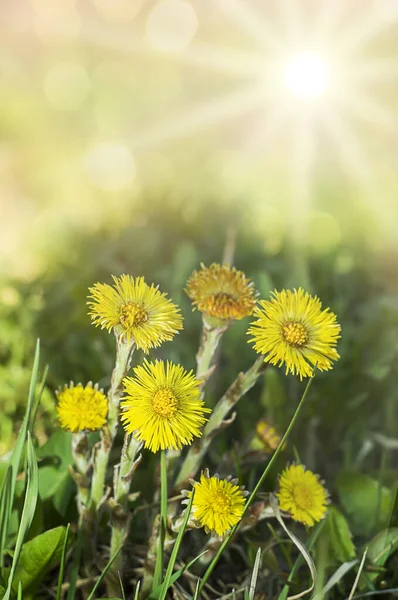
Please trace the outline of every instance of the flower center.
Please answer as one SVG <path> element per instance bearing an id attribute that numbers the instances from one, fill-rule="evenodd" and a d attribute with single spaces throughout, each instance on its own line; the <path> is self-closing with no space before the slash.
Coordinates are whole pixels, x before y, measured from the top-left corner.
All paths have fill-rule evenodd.
<path id="1" fill-rule="evenodd" d="M 121 307 L 120 321 L 123 326 L 128 329 L 141 325 L 148 320 L 148 316 L 144 309 L 140 306 L 133 302 L 129 302 Z"/>
<path id="2" fill-rule="evenodd" d="M 225 514 L 230 511 L 232 504 L 230 496 L 223 491 L 218 491 L 214 496 L 212 500 L 212 507 L 214 511 L 221 514 Z"/>
<path id="3" fill-rule="evenodd" d="M 307 331 L 305 327 L 301 323 L 295 322 L 288 322 L 283 325 L 282 330 L 282 335 L 285 341 L 290 345 L 296 347 L 301 347 L 305 345 L 309 340 L 309 336 Z"/>
<path id="4" fill-rule="evenodd" d="M 303 510 L 310 510 L 313 505 L 313 500 L 311 490 L 307 486 L 303 485 L 297 485 L 292 489 L 292 494 L 295 502 L 298 507 Z"/>
<path id="5" fill-rule="evenodd" d="M 163 418 L 170 418 L 174 416 L 178 409 L 178 402 L 176 397 L 172 390 L 168 388 L 161 388 L 156 391 L 153 397 L 152 401 L 152 405 L 154 412 L 158 415 Z"/>

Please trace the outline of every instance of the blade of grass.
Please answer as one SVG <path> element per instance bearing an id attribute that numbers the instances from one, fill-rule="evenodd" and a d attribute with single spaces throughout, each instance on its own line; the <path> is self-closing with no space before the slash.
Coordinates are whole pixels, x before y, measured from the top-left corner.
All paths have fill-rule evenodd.
<path id="1" fill-rule="evenodd" d="M 17 600 L 23 600 L 22 591 L 22 582 L 20 581 L 18 585 L 18 589 Z"/>
<path id="2" fill-rule="evenodd" d="M 304 561 L 303 556 L 300 554 L 297 558 L 291 571 L 288 578 L 287 583 L 278 597 L 278 600 L 286 600 L 288 596 L 289 591 L 289 587 L 293 580 L 296 573 L 303 563 Z M 319 523 L 317 525 L 314 529 L 307 542 L 307 547 L 308 551 L 311 551 L 321 532 L 325 524 L 325 519 Z"/>
<path id="3" fill-rule="evenodd" d="M 284 446 L 297 419 L 303 405 L 308 395 L 313 380 L 314 378 L 315 368 L 309 379 L 300 401 L 287 429 L 279 444 L 263 472 L 254 489 L 247 500 L 242 516 L 243 518 L 253 501 L 258 491 L 266 478 L 272 467 L 274 462 Z M 239 527 L 240 521 L 231 530 L 222 543 L 215 556 L 206 571 L 200 583 L 200 593 L 203 588 L 218 562 L 218 561 L 224 550 Z"/>
<path id="4" fill-rule="evenodd" d="M 9 508 L 9 512 L 5 515 L 6 521 L 3 528 L 8 531 L 8 525 L 14 500 L 16 483 L 21 461 L 22 454 L 25 444 L 34 398 L 38 375 L 40 351 L 40 343 L 39 339 L 37 341 L 29 389 L 27 405 L 23 421 L 14 446 L 11 457 L 10 464 L 12 471 Z"/>
<path id="5" fill-rule="evenodd" d="M 205 550 L 193 559 L 182 568 L 175 572 L 172 576 L 170 581 L 170 585 L 174 584 L 179 578 L 182 574 L 198 561 L 202 556 L 208 552 L 208 550 Z M 158 600 L 160 594 L 162 590 L 162 584 L 159 587 L 152 591 L 150 595 L 147 598 L 147 600 Z"/>
<path id="6" fill-rule="evenodd" d="M 56 598 L 55 600 L 61 600 L 62 588 L 65 566 L 66 556 L 66 552 L 68 539 L 70 526 L 69 522 L 66 529 L 62 552 L 60 565 L 59 570 Z"/>
<path id="7" fill-rule="evenodd" d="M 106 575 L 106 574 L 119 554 L 121 550 L 123 545 L 121 545 L 112 557 L 104 568 L 96 582 L 90 594 L 87 599 L 88 600 L 93 600 L 95 592 L 103 580 Z"/>
<path id="8" fill-rule="evenodd" d="M 363 569 L 366 558 L 367 553 L 368 551 L 368 547 L 366 547 L 358 569 L 358 571 L 351 590 L 348 600 L 352 600 L 353 597 L 359 581 L 361 573 Z"/>
<path id="9" fill-rule="evenodd" d="M 160 504 L 161 514 L 160 527 L 157 546 L 157 553 L 154 573 L 152 590 L 156 589 L 160 585 L 163 578 L 164 556 L 164 544 L 167 522 L 167 474 L 166 455 L 166 451 L 161 450 L 160 465 L 161 491 Z"/>
<path id="10" fill-rule="evenodd" d="M 28 428 L 31 432 L 33 430 L 33 426 L 36 418 L 37 413 L 45 386 L 45 382 L 47 378 L 49 367 L 47 364 L 44 369 L 40 385 L 35 402 L 33 407 L 32 407 L 30 420 Z"/>
<path id="11" fill-rule="evenodd" d="M 254 597 L 258 574 L 261 562 L 261 548 L 258 548 L 252 574 L 251 581 L 249 589 L 249 600 L 254 600 Z"/>
<path id="12" fill-rule="evenodd" d="M 136 586 L 135 592 L 134 595 L 134 600 L 138 600 L 139 596 L 139 593 L 141 584 L 141 580 L 139 580 Z"/>
<path id="13" fill-rule="evenodd" d="M 329 579 L 323 588 L 322 593 L 322 597 L 325 597 L 327 592 L 329 592 L 345 575 L 347 573 L 351 570 L 354 565 L 358 563 L 358 558 L 349 562 L 346 562 L 341 565 Z"/>
<path id="14" fill-rule="evenodd" d="M 118 573 L 119 577 L 120 586 L 122 594 L 122 600 L 126 600 L 126 598 L 124 588 L 121 577 L 120 572 Z"/>
<path id="15" fill-rule="evenodd" d="M 25 496 L 20 525 L 19 526 L 12 564 L 8 580 L 7 587 L 3 600 L 10 600 L 11 588 L 22 547 L 24 539 L 29 529 L 34 516 L 38 495 L 38 467 L 35 452 L 29 431 L 27 433 L 27 483 Z"/>
<path id="16" fill-rule="evenodd" d="M 5 478 L 4 478 L 0 494 L 0 574 L 3 575 L 3 566 L 4 554 L 6 547 L 8 517 L 11 512 L 11 490 L 12 468 L 9 464 Z"/>
<path id="17" fill-rule="evenodd" d="M 312 583 L 310 587 L 302 592 L 298 594 L 289 597 L 290 600 L 295 600 L 311 592 L 314 588 L 316 584 L 317 577 L 317 573 L 315 565 L 313 560 L 308 550 L 304 545 L 286 526 L 281 516 L 278 505 L 277 499 L 272 493 L 270 496 L 270 505 L 278 521 L 284 530 L 298 549 L 306 562 L 310 571 L 312 579 Z"/>
<path id="18" fill-rule="evenodd" d="M 184 519 L 182 525 L 180 529 L 170 557 L 160 595 L 158 600 L 165 600 L 167 592 L 170 586 L 170 582 L 173 572 L 174 567 L 181 544 L 186 527 L 191 511 L 193 501 L 194 497 L 194 490 L 193 488 L 189 501 L 187 508 L 185 512 Z"/>
<path id="19" fill-rule="evenodd" d="M 193 597 L 192 600 L 198 600 L 199 594 L 199 590 L 200 578 L 198 578 L 195 589 L 195 592 Z"/>

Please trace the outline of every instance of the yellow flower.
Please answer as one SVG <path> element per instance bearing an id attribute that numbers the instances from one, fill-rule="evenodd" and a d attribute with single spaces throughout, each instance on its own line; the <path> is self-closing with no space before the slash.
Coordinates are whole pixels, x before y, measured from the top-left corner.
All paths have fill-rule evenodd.
<path id="1" fill-rule="evenodd" d="M 243 272 L 237 270 L 234 266 L 214 264 L 207 268 L 201 263 L 201 270 L 194 271 L 187 283 L 186 292 L 196 308 L 207 316 L 223 321 L 235 321 L 251 315 L 256 305 L 256 292 L 251 281 L 247 279 Z"/>
<path id="2" fill-rule="evenodd" d="M 264 447 L 267 452 L 271 452 L 277 448 L 281 440 L 281 436 L 277 433 L 276 429 L 269 424 L 264 418 L 257 423 L 256 428 L 256 432 L 258 437 L 262 443 Z"/>
<path id="3" fill-rule="evenodd" d="M 205 528 L 206 533 L 214 533 L 220 537 L 225 535 L 233 526 L 239 522 L 242 516 L 245 503 L 245 497 L 248 493 L 237 485 L 237 480 L 230 477 L 221 480 L 217 475 L 210 477 L 207 468 L 201 475 L 199 482 L 192 481 L 195 493 L 192 508 L 192 516 L 197 525 Z M 189 498 L 192 492 L 185 492 L 185 495 Z"/>
<path id="4" fill-rule="evenodd" d="M 286 364 L 286 373 L 298 374 L 301 378 L 311 376 L 315 364 L 320 370 L 327 370 L 332 368 L 332 361 L 338 359 L 339 355 L 335 347 L 340 336 L 340 326 L 336 320 L 336 315 L 327 309 L 322 310 L 322 305 L 319 299 L 310 295 L 300 288 L 292 290 L 274 291 L 270 301 L 260 301 L 261 308 L 257 308 L 253 314 L 258 319 L 252 323 L 248 331 L 254 337 L 248 342 L 254 342 L 255 351 L 265 355 L 263 360 L 279 366 Z"/>
<path id="5" fill-rule="evenodd" d="M 201 399 L 200 381 L 196 379 L 192 371 L 188 373 L 179 365 L 174 365 L 170 362 L 156 361 L 151 363 L 145 360 L 143 366 L 134 367 L 134 377 L 127 377 L 123 380 L 126 392 L 126 396 L 121 404 L 123 411 L 121 419 L 128 434 L 135 432 L 136 437 L 144 442 L 145 447 L 156 453 L 160 449 L 179 449 L 184 445 L 191 444 L 194 437 L 201 437 L 200 427 L 208 420 L 203 416 L 211 410 L 204 407 L 204 403 Z"/>
<path id="6" fill-rule="evenodd" d="M 182 329 L 182 319 L 179 308 L 153 285 L 149 286 L 145 282 L 143 277 L 134 278 L 128 275 L 122 275 L 118 277 L 113 276 L 114 286 L 97 283 L 90 289 L 92 301 L 88 302 L 90 309 L 90 315 L 94 324 L 110 331 L 114 328 L 116 333 L 124 334 L 128 341 L 134 340 L 136 347 L 147 353 L 150 348 L 159 346 L 162 342 L 172 340 L 177 331 Z"/>
<path id="7" fill-rule="evenodd" d="M 318 476 L 308 470 L 301 464 L 297 465 L 294 464 L 287 467 L 282 473 L 279 482 L 279 491 L 277 494 L 280 509 L 290 513 L 293 519 L 307 525 L 312 526 L 323 518 L 327 511 L 328 497 L 328 493 L 320 481 Z"/>
<path id="8" fill-rule="evenodd" d="M 102 390 L 98 389 L 98 383 L 94 387 L 90 381 L 84 388 L 82 384 L 75 385 L 72 382 L 69 387 L 65 385 L 64 389 L 56 392 L 57 398 L 57 403 L 56 408 L 61 426 L 65 429 L 75 432 L 87 430 L 95 430 L 100 428 L 105 424 L 108 410 L 108 401 Z"/>

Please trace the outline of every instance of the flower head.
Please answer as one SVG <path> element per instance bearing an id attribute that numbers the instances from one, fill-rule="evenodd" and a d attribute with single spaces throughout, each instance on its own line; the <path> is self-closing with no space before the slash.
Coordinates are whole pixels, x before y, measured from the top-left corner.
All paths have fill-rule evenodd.
<path id="1" fill-rule="evenodd" d="M 178 449 L 185 445 L 192 443 L 194 437 L 201 437 L 200 429 L 207 419 L 204 415 L 212 411 L 204 407 L 204 403 L 201 399 L 200 381 L 196 379 L 192 371 L 188 373 L 179 365 L 157 360 L 153 362 L 144 361 L 143 366 L 134 367 L 134 377 L 127 377 L 123 380 L 126 394 L 121 405 L 123 412 L 121 417 L 124 427 L 129 434 L 135 432 L 136 437 L 144 442 L 145 447 L 155 452 L 161 449 Z"/>
<path id="2" fill-rule="evenodd" d="M 147 353 L 150 348 L 159 346 L 162 342 L 172 340 L 177 331 L 182 329 L 182 319 L 179 308 L 153 285 L 146 284 L 143 277 L 134 278 L 128 275 L 122 275 L 118 278 L 113 276 L 114 286 L 97 283 L 90 289 L 91 295 L 88 304 L 90 308 L 90 315 L 94 324 L 110 331 L 115 327 L 115 332 L 124 334 L 128 341 L 134 340 L 136 347 Z"/>
<path id="3" fill-rule="evenodd" d="M 251 281 L 247 279 L 243 272 L 237 270 L 233 267 L 213 263 L 210 267 L 205 267 L 202 263 L 200 271 L 194 271 L 187 283 L 186 292 L 196 308 L 207 316 L 222 321 L 235 321 L 251 315 L 256 305 L 256 292 Z"/>
<path id="4" fill-rule="evenodd" d="M 301 288 L 298 289 L 277 291 L 273 292 L 273 298 L 268 301 L 260 301 L 260 307 L 256 308 L 254 315 L 258 319 L 251 324 L 248 331 L 253 337 L 249 342 L 254 342 L 255 351 L 265 355 L 263 360 L 279 366 L 286 364 L 286 373 L 298 374 L 301 378 L 311 376 L 315 364 L 320 370 L 327 370 L 332 368 L 332 361 L 338 359 L 339 355 L 335 347 L 340 336 L 340 326 L 336 320 L 336 315 L 330 312 L 329 308 L 322 310 L 322 305 L 319 299 L 310 295 Z"/>
<path id="5" fill-rule="evenodd" d="M 280 476 L 279 485 L 279 491 L 277 494 L 280 509 L 290 513 L 293 519 L 307 525 L 312 526 L 323 518 L 327 512 L 328 496 L 328 491 L 324 488 L 317 475 L 308 470 L 301 464 L 292 464 L 285 469 Z"/>
<path id="6" fill-rule="evenodd" d="M 230 476 L 225 479 L 220 479 L 217 475 L 210 477 L 207 468 L 201 475 L 199 482 L 191 481 L 195 492 L 192 508 L 192 516 L 197 525 L 205 528 L 206 533 L 214 533 L 220 537 L 225 535 L 233 526 L 239 522 L 242 516 L 245 502 L 245 497 L 249 493 L 237 485 L 237 479 L 232 479 Z M 185 490 L 185 495 L 189 498 L 192 492 Z M 188 499 L 183 502 L 187 503 Z"/>
<path id="7" fill-rule="evenodd" d="M 85 387 L 80 383 L 76 386 L 72 383 L 68 386 L 65 385 L 64 389 L 56 392 L 57 398 L 57 403 L 56 408 L 61 426 L 69 431 L 74 432 L 89 430 L 96 430 L 100 428 L 105 424 L 108 410 L 108 401 L 102 390 L 98 389 L 98 383 L 94 387 L 90 381 Z"/>
<path id="8" fill-rule="evenodd" d="M 271 452 L 275 450 L 278 446 L 281 441 L 281 437 L 274 427 L 269 424 L 264 418 L 257 423 L 256 427 L 256 431 L 258 439 L 262 442 L 264 448 L 267 452 Z"/>

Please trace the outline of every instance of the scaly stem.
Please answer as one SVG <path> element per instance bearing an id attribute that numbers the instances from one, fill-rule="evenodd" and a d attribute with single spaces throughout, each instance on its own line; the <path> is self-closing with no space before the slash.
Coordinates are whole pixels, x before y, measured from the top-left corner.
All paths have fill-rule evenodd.
<path id="1" fill-rule="evenodd" d="M 278 446 L 264 470 L 254 489 L 250 495 L 245 505 L 241 519 L 244 517 L 253 501 L 258 491 L 264 482 L 274 463 L 287 440 L 292 429 L 296 421 L 309 392 L 310 387 L 314 376 L 311 376 L 307 384 L 301 399 L 285 433 Z M 217 553 L 203 576 L 199 585 L 199 593 L 201 592 L 206 583 L 218 562 L 219 559 L 223 552 L 240 525 L 239 521 L 231 530 L 222 543 Z"/>
<path id="2" fill-rule="evenodd" d="M 176 486 L 180 486 L 187 481 L 190 477 L 194 477 L 201 464 L 203 458 L 207 451 L 214 436 L 222 426 L 225 418 L 234 405 L 238 402 L 240 398 L 250 390 L 267 367 L 261 355 L 247 372 L 240 374 L 214 408 L 210 418 L 205 427 L 203 432 L 203 436 L 194 444 L 190 447 L 183 463 L 176 482 Z"/>
<path id="3" fill-rule="evenodd" d="M 196 356 L 197 367 L 196 378 L 203 381 L 202 388 L 212 373 L 211 364 L 220 341 L 228 326 L 220 327 L 212 327 L 203 319 L 203 328 L 202 330 L 200 347 Z"/>
<path id="4" fill-rule="evenodd" d="M 117 350 L 116 353 L 116 363 L 112 374 L 111 385 L 108 395 L 108 419 L 107 426 L 101 432 L 101 439 L 94 449 L 94 458 L 93 473 L 90 498 L 89 501 L 89 510 L 92 514 L 97 512 L 105 493 L 105 485 L 106 475 L 110 452 L 117 433 L 119 417 L 119 409 L 120 399 L 123 393 L 122 382 L 130 367 L 134 348 L 134 341 L 126 342 L 122 336 L 116 335 Z"/>
<path id="5" fill-rule="evenodd" d="M 157 553 L 153 583 L 153 590 L 157 588 L 161 584 L 163 576 L 164 554 L 164 545 L 167 522 L 167 475 L 166 452 L 167 451 L 161 450 L 160 470 L 161 482 L 160 511 L 161 518 L 160 527 L 157 545 Z"/>
<path id="6" fill-rule="evenodd" d="M 72 433 L 71 445 L 73 461 L 77 471 L 72 475 L 77 485 L 77 504 L 79 515 L 81 520 L 86 509 L 89 492 L 89 488 L 87 475 L 88 467 L 88 444 L 87 435 L 84 431 Z"/>
<path id="7" fill-rule="evenodd" d="M 133 436 L 126 434 L 122 450 L 120 464 L 115 466 L 114 473 L 114 496 L 109 503 L 112 505 L 111 542 L 110 555 L 113 556 L 120 550 L 110 568 L 107 575 L 107 590 L 109 597 L 120 594 L 120 590 L 119 575 L 121 578 L 123 571 L 123 557 L 122 548 L 128 536 L 131 518 L 128 512 L 128 497 L 130 490 L 132 476 L 141 461 L 141 456 L 139 453 L 142 447 L 142 442 L 140 442 Z"/>

